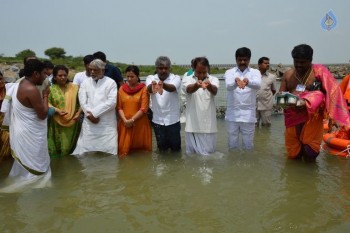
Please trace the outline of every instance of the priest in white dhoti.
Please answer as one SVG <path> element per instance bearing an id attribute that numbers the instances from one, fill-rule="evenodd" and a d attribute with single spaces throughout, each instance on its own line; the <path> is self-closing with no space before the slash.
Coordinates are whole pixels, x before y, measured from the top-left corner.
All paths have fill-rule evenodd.
<path id="1" fill-rule="evenodd" d="M 3 105 L 1 111 L 4 112 L 9 124 L 10 139 L 11 153 L 14 159 L 13 165 L 9 175 L 11 177 L 18 177 L 24 180 L 35 181 L 44 177 L 50 177 L 51 173 L 50 164 L 50 158 L 48 153 L 47 140 L 47 125 L 48 99 L 49 89 L 45 89 L 41 95 L 35 85 L 41 85 L 46 78 L 46 75 L 44 70 L 45 66 L 40 60 L 32 59 L 26 63 L 24 70 L 25 78 L 19 83 L 12 83 L 6 84 L 6 97 Z"/>
<path id="2" fill-rule="evenodd" d="M 182 81 L 182 89 L 186 96 L 187 107 L 186 108 L 186 124 L 185 128 L 186 136 L 186 153 L 189 154 L 196 153 L 202 155 L 208 155 L 215 152 L 216 148 L 217 127 L 216 110 L 214 99 L 217 93 L 219 86 L 219 79 L 208 74 L 210 68 L 208 59 L 204 57 L 196 57 L 193 64 L 194 71 L 193 75 L 185 76 Z"/>
<path id="3" fill-rule="evenodd" d="M 113 155 L 117 155 L 118 148 L 117 145 L 117 131 L 116 110 L 115 110 L 117 98 L 117 86 L 114 80 L 104 75 L 104 71 L 105 63 L 99 59 L 95 59 L 89 64 L 91 78 L 87 78 L 81 85 L 79 91 L 79 99 L 81 107 L 84 112 L 84 118 L 81 130 L 76 147 L 72 154 L 75 155 L 82 155 L 87 152 L 105 152 Z"/>

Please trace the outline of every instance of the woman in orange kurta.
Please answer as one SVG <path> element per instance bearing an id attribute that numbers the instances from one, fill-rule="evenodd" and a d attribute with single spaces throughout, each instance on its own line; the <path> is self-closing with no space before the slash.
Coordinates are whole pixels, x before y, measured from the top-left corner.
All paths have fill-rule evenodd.
<path id="1" fill-rule="evenodd" d="M 145 84 L 140 83 L 139 74 L 139 70 L 137 66 L 128 66 L 125 71 L 126 73 L 127 83 L 123 84 L 119 90 L 118 93 L 117 109 L 119 114 L 118 129 L 118 154 L 119 158 L 128 155 L 130 151 L 137 150 L 142 150 L 151 151 L 152 147 L 152 137 L 150 123 L 147 114 L 149 106 L 149 96 Z"/>

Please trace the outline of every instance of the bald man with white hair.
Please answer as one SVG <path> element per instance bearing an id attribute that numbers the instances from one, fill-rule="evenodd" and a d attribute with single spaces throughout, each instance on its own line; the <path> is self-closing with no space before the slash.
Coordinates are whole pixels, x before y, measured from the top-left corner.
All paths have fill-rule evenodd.
<path id="1" fill-rule="evenodd" d="M 84 119 L 76 147 L 72 155 L 81 155 L 87 152 L 105 152 L 116 156 L 118 150 L 117 143 L 118 140 L 117 135 L 116 112 L 115 110 L 117 97 L 117 86 L 114 80 L 104 75 L 104 71 L 105 63 L 99 59 L 95 59 L 88 65 L 91 72 L 91 78 L 85 79 L 81 85 L 79 91 L 79 99 L 81 107 L 84 112 Z"/>

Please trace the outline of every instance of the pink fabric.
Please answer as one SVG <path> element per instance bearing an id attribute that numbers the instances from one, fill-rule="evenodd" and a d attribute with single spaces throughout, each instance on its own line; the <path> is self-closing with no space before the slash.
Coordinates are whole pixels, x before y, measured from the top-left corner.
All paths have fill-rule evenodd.
<path id="1" fill-rule="evenodd" d="M 334 120 L 338 125 L 343 126 L 348 129 L 350 129 L 350 118 L 348 109 L 342 93 L 340 88 L 337 82 L 327 68 L 322 65 L 314 64 L 313 67 L 314 74 L 316 79 L 320 81 L 322 84 L 322 91 L 309 91 L 302 93 L 298 96 L 306 101 L 306 109 L 290 108 L 284 110 L 285 122 L 286 127 L 291 127 L 301 123 L 305 122 L 312 117 L 312 115 L 316 114 L 320 107 L 325 108 L 330 118 Z M 323 93 L 324 90 L 326 94 Z"/>
<path id="2" fill-rule="evenodd" d="M 338 125 L 346 127 L 348 129 L 350 129 L 350 121 L 349 112 L 347 106 L 340 88 L 337 82 L 327 68 L 322 65 L 314 64 L 313 68 L 316 79 L 321 81 L 322 85 L 322 89 L 326 91 L 325 100 L 325 104 L 326 110 L 330 117 L 330 118 L 334 120 Z"/>
<path id="3" fill-rule="evenodd" d="M 305 122 L 308 120 L 308 116 L 307 112 L 303 107 L 302 109 L 298 108 L 288 108 L 284 110 L 284 116 L 285 126 L 288 128 Z"/>
<path id="4" fill-rule="evenodd" d="M 325 100 L 325 96 L 321 91 L 317 90 L 315 91 L 308 91 L 301 93 L 299 97 L 305 100 L 306 104 L 306 108 L 309 116 L 310 116 L 315 113 L 319 108 L 324 106 Z"/>

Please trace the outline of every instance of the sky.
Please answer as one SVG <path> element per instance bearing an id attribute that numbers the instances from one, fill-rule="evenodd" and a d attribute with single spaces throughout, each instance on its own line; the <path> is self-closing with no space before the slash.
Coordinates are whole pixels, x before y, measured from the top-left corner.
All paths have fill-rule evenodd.
<path id="1" fill-rule="evenodd" d="M 243 1 L 229 0 L 123 0 L 0 0 L 0 54 L 4 56 L 14 56 L 22 50 L 31 49 L 41 58 L 49 58 L 43 53 L 46 49 L 54 47 L 64 48 L 67 56 L 82 56 L 103 50 L 109 61 L 140 65 L 153 65 L 158 56 L 168 56 L 174 64 L 189 64 L 192 58 L 199 56 L 206 56 L 211 64 L 234 64 L 236 48 L 247 47 L 252 51 L 251 63 L 256 64 L 260 56 L 268 56 L 271 64 L 292 64 L 291 51 L 295 45 L 303 43 L 311 45 L 314 50 L 313 62 L 325 64 L 340 63 L 350 63 L 350 0 L 295 0 L 291 1 L 271 0 L 247 0 Z M 324 30 L 321 26 L 321 20 L 331 9 L 334 14 L 337 24 L 331 31 Z"/>

